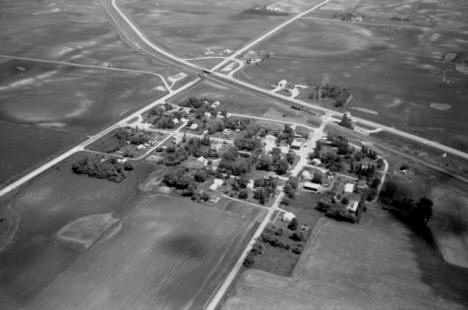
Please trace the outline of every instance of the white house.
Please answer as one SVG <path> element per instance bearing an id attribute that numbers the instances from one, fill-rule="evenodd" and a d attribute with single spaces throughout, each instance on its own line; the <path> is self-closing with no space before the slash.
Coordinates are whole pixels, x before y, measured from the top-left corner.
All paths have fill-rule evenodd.
<path id="1" fill-rule="evenodd" d="M 218 187 L 219 187 L 223 184 L 223 180 L 221 179 L 215 178 L 212 185 L 208 188 L 211 189 L 209 190 L 216 191 Z"/>
<path id="2" fill-rule="evenodd" d="M 345 185 L 344 192 L 347 193 L 353 193 L 354 189 L 354 186 L 356 186 L 352 183 L 346 183 Z"/>
<path id="3" fill-rule="evenodd" d="M 217 108 L 220 104 L 220 102 L 218 101 L 214 101 L 211 105 L 212 108 Z"/>
<path id="4" fill-rule="evenodd" d="M 197 162 L 198 161 L 202 163 L 206 166 L 208 163 L 208 159 L 204 158 L 206 157 L 201 156 L 197 158 Z"/>
<path id="5" fill-rule="evenodd" d="M 196 130 L 198 128 L 198 124 L 197 123 L 193 123 L 190 127 L 191 130 Z"/>
<path id="6" fill-rule="evenodd" d="M 291 212 L 285 212 L 283 213 L 281 218 L 283 222 L 290 222 L 295 218 L 296 218 L 295 214 Z"/>
<path id="7" fill-rule="evenodd" d="M 291 148 L 294 149 L 299 150 L 301 148 L 304 143 L 303 141 L 296 139 L 295 138 L 291 144 Z"/>
<path id="8" fill-rule="evenodd" d="M 351 202 L 347 205 L 346 209 L 350 211 L 351 212 L 356 212 L 359 205 L 359 202 L 357 201 L 349 201 Z"/>
<path id="9" fill-rule="evenodd" d="M 313 176 L 312 175 L 310 172 L 311 171 L 305 170 L 304 170 L 301 175 L 303 179 L 308 181 L 312 179 Z"/>
<path id="10" fill-rule="evenodd" d="M 204 117 L 209 118 L 213 115 L 209 112 L 204 112 Z"/>
<path id="11" fill-rule="evenodd" d="M 312 160 L 312 164 L 317 166 L 321 165 L 321 160 L 317 158 L 313 158 Z"/>

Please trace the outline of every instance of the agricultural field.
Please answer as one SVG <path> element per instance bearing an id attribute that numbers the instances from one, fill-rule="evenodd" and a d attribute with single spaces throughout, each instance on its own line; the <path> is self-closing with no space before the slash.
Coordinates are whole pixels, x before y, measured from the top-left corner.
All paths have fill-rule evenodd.
<path id="1" fill-rule="evenodd" d="M 83 68 L 16 60 L 12 60 L 0 64 L 0 115 L 2 141 L 9 151 L 1 155 L 1 182 L 19 173 L 51 155 L 79 141 L 86 135 L 92 134 L 127 114 L 152 102 L 166 93 L 160 79 L 154 76 L 138 73 L 109 71 L 89 68 Z"/>
<path id="2" fill-rule="evenodd" d="M 311 7 L 320 1 L 295 1 L 291 3 L 280 1 L 273 3 L 263 0 L 254 2 L 248 1 L 215 1 L 211 0 L 205 1 L 157 1 L 140 0 L 136 1 L 122 1 L 121 5 L 132 19 L 137 23 L 142 30 L 154 43 L 179 56 L 188 58 L 199 57 L 219 57 L 227 56 L 253 38 L 271 28 L 285 19 L 285 16 L 277 16 L 270 14 L 248 14 L 243 11 L 255 6 L 268 5 L 276 6 L 284 12 L 289 13 L 297 12 L 302 9 Z"/>
<path id="3" fill-rule="evenodd" d="M 78 3 L 48 0 L 39 2 L 35 1 L 13 1 L 7 0 L 2 2 L 0 9 L 1 18 L 0 23 L 0 54 L 75 63 L 126 68 L 130 69 L 145 70 L 150 67 L 161 73 L 174 74 L 170 68 L 156 60 L 139 54 L 122 39 L 119 33 L 115 31 L 100 2 L 86 0 Z"/>
<path id="4" fill-rule="evenodd" d="M 377 309 L 465 309 L 468 302 L 467 271 L 445 264 L 435 248 L 429 243 L 413 233 L 386 211 L 378 208 L 369 211 L 358 226 L 334 221 L 322 218 L 317 223 L 308 242 L 304 253 L 291 278 L 283 277 L 257 270 L 246 270 L 221 309 Z"/>
<path id="5" fill-rule="evenodd" d="M 189 306 L 197 308 L 204 304 L 235 261 L 255 225 L 255 221 L 265 214 L 244 204 L 223 202 L 219 207 L 204 205 L 161 195 L 144 185 L 157 173 L 156 165 L 148 161 L 138 162 L 123 182 L 117 183 L 76 175 L 71 172 L 71 165 L 84 155 L 78 153 L 20 191 L 14 198 L 6 202 L 8 207 L 2 214 L 1 233 L 6 222 L 16 223 L 16 229 L 6 231 L 12 235 L 0 241 L 11 241 L 0 255 L 0 308 L 5 309 L 45 309 L 65 307 L 69 309 L 80 309 L 93 307 L 127 309 L 131 306 L 136 309 L 146 309 L 148 305 L 173 308 Z"/>
<path id="6" fill-rule="evenodd" d="M 435 27 L 410 27 L 381 24 L 376 21 L 357 23 L 345 22 L 332 16 L 344 12 L 337 8 L 333 10 L 333 0 L 325 12 L 326 6 L 277 34 L 260 45 L 259 49 L 273 54 L 266 60 L 253 66 L 247 66 L 236 73 L 236 77 L 253 83 L 268 89 L 273 89 L 281 79 L 285 79 L 292 84 L 307 84 L 309 89 L 302 89 L 298 98 L 307 100 L 312 87 L 325 81 L 332 85 L 337 85 L 351 89 L 353 99 L 346 108 L 354 115 L 379 122 L 448 144 L 462 150 L 468 149 L 468 142 L 465 133 L 468 129 L 463 121 L 466 110 L 464 103 L 467 95 L 466 75 L 458 69 L 468 47 L 468 32 L 464 30 L 458 31 L 446 30 L 445 26 Z M 361 1 L 357 8 L 366 8 L 366 1 Z"/>

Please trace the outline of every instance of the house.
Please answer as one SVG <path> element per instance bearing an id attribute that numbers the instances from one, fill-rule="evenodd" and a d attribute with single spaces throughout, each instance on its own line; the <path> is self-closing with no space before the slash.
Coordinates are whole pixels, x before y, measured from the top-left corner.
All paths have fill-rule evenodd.
<path id="1" fill-rule="evenodd" d="M 209 118 L 213 115 L 209 112 L 204 112 L 204 116 L 205 118 Z"/>
<path id="2" fill-rule="evenodd" d="M 135 148 L 138 150 L 142 150 L 146 148 L 145 145 L 141 144 L 140 144 Z"/>
<path id="3" fill-rule="evenodd" d="M 294 219 L 296 218 L 295 214 L 291 212 L 284 212 L 281 217 L 281 220 L 284 222 L 290 222 Z"/>
<path id="4" fill-rule="evenodd" d="M 291 149 L 300 150 L 301 148 L 304 143 L 303 141 L 296 139 L 295 138 L 291 144 Z"/>
<path id="5" fill-rule="evenodd" d="M 286 87 L 287 83 L 287 80 L 284 79 L 280 81 L 279 80 L 278 87 L 282 89 L 285 87 Z"/>
<path id="6" fill-rule="evenodd" d="M 172 121 L 174 124 L 178 124 L 179 122 L 180 121 L 176 118 L 173 118 Z"/>
<path id="7" fill-rule="evenodd" d="M 310 171 L 306 170 L 304 170 L 301 175 L 304 180 L 309 181 L 313 178 L 312 173 L 311 175 Z"/>
<path id="8" fill-rule="evenodd" d="M 249 179 L 249 182 L 246 187 L 252 190 L 254 189 L 254 181 L 253 179 Z"/>
<path id="9" fill-rule="evenodd" d="M 311 183 L 313 182 L 306 181 L 303 185 L 303 189 L 312 191 L 313 192 L 317 192 L 321 189 L 321 185 L 316 183 Z"/>
<path id="10" fill-rule="evenodd" d="M 246 158 L 250 158 L 252 154 L 251 152 L 242 150 L 239 150 L 238 153 L 240 157 Z"/>
<path id="11" fill-rule="evenodd" d="M 223 184 L 223 180 L 221 179 L 215 178 L 212 185 L 209 188 L 210 190 L 215 191 Z"/>
<path id="12" fill-rule="evenodd" d="M 355 213 L 357 210 L 359 205 L 359 201 L 353 200 L 355 201 L 349 201 L 351 202 L 347 205 L 346 209 L 351 212 Z"/>
<path id="13" fill-rule="evenodd" d="M 217 108 L 220 104 L 220 102 L 218 101 L 214 101 L 211 105 L 212 108 Z"/>
<path id="14" fill-rule="evenodd" d="M 217 201 L 219 201 L 221 197 L 217 196 L 211 196 L 208 202 L 209 204 L 213 205 L 217 203 L 219 202 Z"/>
<path id="15" fill-rule="evenodd" d="M 352 183 L 346 183 L 345 185 L 344 192 L 347 193 L 353 193 L 354 191 L 354 187 L 356 186 Z"/>
<path id="16" fill-rule="evenodd" d="M 127 158 L 121 158 L 116 161 L 120 164 L 123 164 L 127 162 Z"/>
<path id="17" fill-rule="evenodd" d="M 198 128 L 198 124 L 197 123 L 193 123 L 190 127 L 191 130 L 196 130 Z"/>
<path id="18" fill-rule="evenodd" d="M 207 159 L 203 156 L 201 156 L 197 158 L 197 161 L 202 162 L 205 167 L 208 163 L 208 159 Z"/>
<path id="19" fill-rule="evenodd" d="M 233 131 L 227 128 L 226 127 L 223 131 L 223 135 L 229 136 L 232 132 Z"/>

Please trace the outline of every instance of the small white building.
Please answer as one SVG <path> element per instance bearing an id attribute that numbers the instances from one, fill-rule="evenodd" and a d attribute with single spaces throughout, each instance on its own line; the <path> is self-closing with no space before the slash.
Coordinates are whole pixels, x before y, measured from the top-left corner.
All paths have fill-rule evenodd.
<path id="1" fill-rule="evenodd" d="M 349 201 L 351 202 L 347 205 L 346 209 L 350 211 L 351 212 L 356 212 L 359 205 L 359 201 Z"/>
<path id="2" fill-rule="evenodd" d="M 139 144 L 136 148 L 138 150 L 142 150 L 146 148 L 147 147 L 143 144 Z"/>
<path id="3" fill-rule="evenodd" d="M 205 167 L 208 163 L 208 159 L 207 159 L 203 156 L 201 156 L 197 158 L 197 161 L 202 162 Z"/>
<path id="4" fill-rule="evenodd" d="M 303 185 L 303 189 L 309 190 L 313 192 L 317 192 L 321 189 L 321 185 L 316 183 L 311 183 L 313 182 L 306 181 Z"/>
<path id="5" fill-rule="evenodd" d="M 282 212 L 281 220 L 284 222 L 290 222 L 294 219 L 296 218 L 295 214 L 291 212 L 284 212 L 283 214 Z"/>
<path id="6" fill-rule="evenodd" d="M 215 178 L 212 185 L 209 188 L 210 190 L 215 191 L 222 185 L 224 181 L 221 179 Z"/>
<path id="7" fill-rule="evenodd" d="M 172 120 L 174 124 L 178 124 L 180 122 L 177 118 L 173 118 Z"/>
<path id="8" fill-rule="evenodd" d="M 190 127 L 191 130 L 196 130 L 198 128 L 198 124 L 197 123 L 193 123 Z"/>
<path id="9" fill-rule="evenodd" d="M 204 117 L 209 118 L 213 115 L 209 112 L 204 112 Z"/>
<path id="10" fill-rule="evenodd" d="M 286 87 L 287 83 L 287 80 L 283 79 L 284 80 L 279 81 L 278 86 L 279 87 L 282 89 L 285 87 Z"/>
<path id="11" fill-rule="evenodd" d="M 232 132 L 232 130 L 227 128 L 226 127 L 223 131 L 223 135 L 229 136 Z"/>
<path id="12" fill-rule="evenodd" d="M 311 171 L 305 170 L 304 170 L 301 175 L 303 179 L 308 181 L 312 179 L 313 177 L 311 173 L 309 172 Z"/>
<path id="13" fill-rule="evenodd" d="M 352 183 L 346 183 L 345 185 L 344 192 L 347 193 L 353 193 L 355 185 Z"/>
<path id="14" fill-rule="evenodd" d="M 214 101 L 211 105 L 212 108 L 217 108 L 220 104 L 220 102 L 218 101 Z"/>

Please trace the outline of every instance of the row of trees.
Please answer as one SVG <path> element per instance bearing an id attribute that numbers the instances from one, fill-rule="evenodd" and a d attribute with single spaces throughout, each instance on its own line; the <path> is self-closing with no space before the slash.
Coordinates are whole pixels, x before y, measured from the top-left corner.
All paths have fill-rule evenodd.
<path id="1" fill-rule="evenodd" d="M 267 178 L 261 178 L 254 180 L 254 189 L 255 187 L 254 195 L 254 199 L 258 199 L 261 204 L 265 204 L 270 198 L 270 197 L 274 196 L 276 188 L 278 183 L 278 179 L 275 177 L 269 177 Z"/>
<path id="2" fill-rule="evenodd" d="M 121 182 L 126 178 L 127 172 L 133 170 L 133 166 L 128 162 L 123 163 L 119 163 L 117 159 L 113 158 L 109 159 L 104 159 L 98 156 L 92 158 L 90 157 L 86 157 L 80 160 L 72 165 L 72 171 L 77 174 L 82 174 L 87 175 L 91 177 L 102 179 L 106 179 L 110 181 L 118 183 Z"/>
<path id="3" fill-rule="evenodd" d="M 200 200 L 205 201 L 209 200 L 209 196 L 207 193 L 198 191 L 197 183 L 202 183 L 208 180 L 210 173 L 204 169 L 197 169 L 193 171 L 186 168 L 180 167 L 175 169 L 164 175 L 163 182 L 166 186 L 174 188 L 179 191 L 182 196 L 189 196 L 198 201 Z"/>

